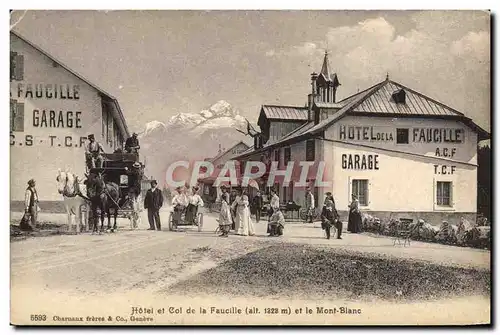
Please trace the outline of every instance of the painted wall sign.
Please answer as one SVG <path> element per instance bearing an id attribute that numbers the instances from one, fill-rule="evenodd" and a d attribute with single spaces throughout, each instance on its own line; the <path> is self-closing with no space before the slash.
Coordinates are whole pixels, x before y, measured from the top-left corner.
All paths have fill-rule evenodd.
<path id="1" fill-rule="evenodd" d="M 40 127 L 63 128 L 81 128 L 81 112 L 79 111 L 74 112 L 70 111 L 38 110 L 36 108 L 33 112 L 32 123 L 34 127 Z"/>
<path id="2" fill-rule="evenodd" d="M 434 165 L 435 170 L 435 174 L 440 175 L 448 175 L 446 174 L 452 175 L 454 174 L 456 170 L 456 166 L 440 165 Z"/>
<path id="3" fill-rule="evenodd" d="M 413 142 L 442 143 L 462 143 L 464 140 L 464 130 L 459 128 L 455 129 L 437 128 L 413 128 Z"/>
<path id="4" fill-rule="evenodd" d="M 378 155 L 374 155 L 368 154 L 369 155 L 349 154 L 342 154 L 342 169 L 357 170 L 379 170 L 379 166 Z"/>
<path id="5" fill-rule="evenodd" d="M 87 139 L 87 137 L 57 136 L 53 135 L 49 135 L 46 137 L 36 137 L 28 134 L 20 136 L 16 136 L 15 134 L 11 132 L 10 137 L 10 146 L 27 146 L 44 145 L 48 145 L 51 147 L 73 147 L 78 148 L 84 146 Z"/>
<path id="6" fill-rule="evenodd" d="M 385 132 L 375 131 L 374 127 L 368 126 L 352 126 L 340 125 L 339 134 L 340 140 L 346 140 L 369 141 L 394 141 L 394 137 L 392 132 Z"/>
<path id="7" fill-rule="evenodd" d="M 62 85 L 58 84 L 27 84 L 19 83 L 17 86 L 17 98 L 44 99 L 42 98 L 49 99 L 74 100 L 79 100 L 80 96 L 80 90 L 79 85 L 72 85 L 66 84 Z"/>
<path id="8" fill-rule="evenodd" d="M 457 151 L 457 149 L 455 148 L 436 148 L 435 155 L 437 157 L 443 157 L 450 158 L 454 157 Z"/>

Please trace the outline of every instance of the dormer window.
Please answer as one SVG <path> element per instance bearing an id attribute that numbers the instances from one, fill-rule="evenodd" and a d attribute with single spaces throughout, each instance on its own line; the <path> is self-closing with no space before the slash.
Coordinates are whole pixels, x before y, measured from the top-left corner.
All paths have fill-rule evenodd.
<path id="1" fill-rule="evenodd" d="M 406 94 L 403 88 L 392 93 L 392 100 L 397 104 L 405 104 L 406 102 Z"/>

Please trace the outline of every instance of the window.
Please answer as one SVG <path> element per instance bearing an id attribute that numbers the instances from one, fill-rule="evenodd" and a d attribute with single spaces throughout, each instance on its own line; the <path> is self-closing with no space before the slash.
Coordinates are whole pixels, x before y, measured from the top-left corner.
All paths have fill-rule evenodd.
<path id="1" fill-rule="evenodd" d="M 450 182 L 442 182 L 438 181 L 437 183 L 436 202 L 438 206 L 450 206 L 452 205 L 451 200 L 451 195 L 452 183 Z"/>
<path id="2" fill-rule="evenodd" d="M 321 121 L 327 119 L 328 117 L 328 111 L 322 111 L 321 114 Z"/>
<path id="3" fill-rule="evenodd" d="M 289 200 L 292 201 L 294 200 L 294 191 L 293 193 L 294 189 L 294 183 L 295 182 L 291 181 L 289 189 Z"/>
<path id="4" fill-rule="evenodd" d="M 287 198 L 288 191 L 288 187 L 284 186 L 283 189 L 283 197 L 282 202 L 285 203 L 288 201 Z"/>
<path id="5" fill-rule="evenodd" d="M 106 106 L 104 102 L 103 101 L 101 105 L 102 111 L 102 137 L 104 140 L 107 136 L 107 132 L 106 134 L 107 129 L 106 124 L 107 126 L 107 111 Z"/>
<path id="6" fill-rule="evenodd" d="M 108 111 L 108 117 L 107 130 L 108 134 L 107 139 L 107 143 L 112 146 L 113 138 L 113 125 L 114 121 L 112 116 L 109 110 Z"/>
<path id="7" fill-rule="evenodd" d="M 24 78 L 24 56 L 20 55 L 16 52 L 11 52 L 10 55 L 10 79 L 13 80 L 22 81 Z"/>
<path id="8" fill-rule="evenodd" d="M 368 206 L 368 180 L 354 179 L 356 180 L 352 180 L 352 194 L 356 195 L 358 199 L 360 207 L 361 206 Z"/>
<path id="9" fill-rule="evenodd" d="M 407 128 L 397 128 L 397 144 L 408 144 L 409 142 L 409 129 Z"/>
<path id="10" fill-rule="evenodd" d="M 128 175 L 120 175 L 120 185 L 128 185 Z"/>
<path id="11" fill-rule="evenodd" d="M 275 151 L 275 155 L 274 160 L 278 162 L 278 165 L 276 166 L 280 167 L 280 149 L 276 149 Z"/>
<path id="12" fill-rule="evenodd" d="M 18 103 L 17 100 L 11 99 L 10 100 L 10 131 L 17 132 L 23 132 L 24 130 L 24 103 Z"/>
<path id="13" fill-rule="evenodd" d="M 314 161 L 315 159 L 315 141 L 313 140 L 307 140 L 306 143 L 306 161 Z"/>
<path id="14" fill-rule="evenodd" d="M 114 136 L 113 141 L 114 141 L 113 146 L 115 149 L 119 147 L 119 143 L 118 136 L 119 138 L 118 128 L 116 123 L 114 123 L 113 128 L 113 132 Z"/>
<path id="15" fill-rule="evenodd" d="M 240 161 L 238 162 L 237 160 L 237 162 L 240 166 L 240 176 L 244 176 L 245 168 L 245 166 L 246 162 L 244 161 Z"/>
<path id="16" fill-rule="evenodd" d="M 288 147 L 284 149 L 284 165 L 286 166 L 291 159 L 291 149 L 292 148 Z"/>

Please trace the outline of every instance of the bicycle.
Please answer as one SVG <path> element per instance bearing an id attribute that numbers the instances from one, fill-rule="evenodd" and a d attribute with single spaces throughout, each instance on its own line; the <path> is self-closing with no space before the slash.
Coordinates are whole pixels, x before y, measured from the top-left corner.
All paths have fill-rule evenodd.
<path id="1" fill-rule="evenodd" d="M 307 217 L 308 210 L 305 208 L 301 208 L 299 211 L 299 216 L 302 222 L 303 221 L 305 224 L 308 218 Z M 313 222 L 316 221 L 321 221 L 321 210 L 317 208 L 315 208 L 313 214 Z"/>

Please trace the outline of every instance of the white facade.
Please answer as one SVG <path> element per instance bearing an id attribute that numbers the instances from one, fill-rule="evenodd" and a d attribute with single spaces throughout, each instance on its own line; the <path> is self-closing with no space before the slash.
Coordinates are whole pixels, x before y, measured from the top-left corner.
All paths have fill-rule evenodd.
<path id="1" fill-rule="evenodd" d="M 24 193 L 29 179 L 34 178 L 37 183 L 37 188 L 42 206 L 44 201 L 62 201 L 57 191 L 55 179 L 58 169 L 70 168 L 73 172 L 82 177 L 85 171 L 84 145 L 88 143 L 86 139 L 89 134 L 94 134 L 97 141 L 102 144 L 105 152 L 111 152 L 122 144 L 128 134 L 123 121 L 119 117 L 120 110 L 109 97 L 103 97 L 102 92 L 70 72 L 52 59 L 19 37 L 11 33 L 11 53 L 23 60 L 15 66 L 22 66 L 22 76 L 12 79 L 10 83 L 11 115 L 11 131 L 10 135 L 11 155 L 11 173 L 10 198 L 13 203 L 24 200 Z M 106 106 L 103 111 L 103 101 L 107 101 Z"/>
<path id="2" fill-rule="evenodd" d="M 378 117 L 345 116 L 325 131 L 325 162 L 333 167 L 331 179 L 333 186 L 331 190 L 335 198 L 338 210 L 346 210 L 353 192 L 367 193 L 360 198 L 361 209 L 366 212 L 385 212 L 385 215 L 392 213 L 409 212 L 442 214 L 446 216 L 450 214 L 471 214 L 476 212 L 477 176 L 477 134 L 461 122 L 450 120 L 436 120 L 412 118 L 393 119 Z M 408 129 L 408 144 L 397 144 L 397 129 Z M 356 192 L 356 184 L 366 183 L 368 188 Z M 367 180 L 360 183 L 356 180 Z"/>

